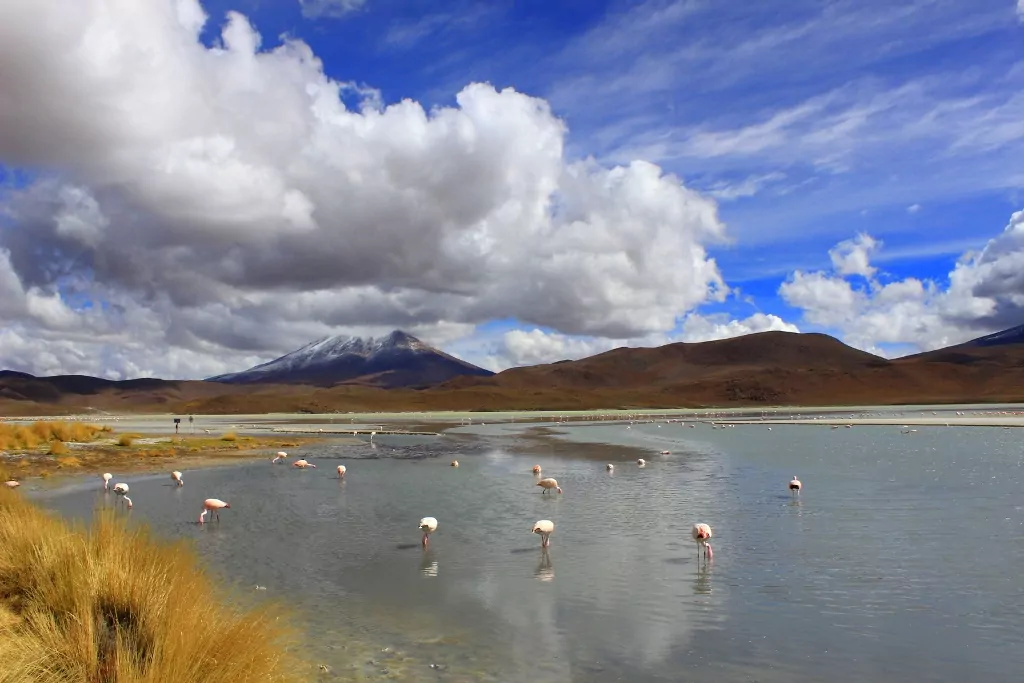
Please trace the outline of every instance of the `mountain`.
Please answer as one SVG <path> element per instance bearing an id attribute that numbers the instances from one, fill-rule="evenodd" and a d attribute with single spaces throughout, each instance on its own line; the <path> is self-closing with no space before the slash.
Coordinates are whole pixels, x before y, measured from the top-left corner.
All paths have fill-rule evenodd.
<path id="1" fill-rule="evenodd" d="M 972 347 L 986 347 L 1024 344 L 1024 325 L 1020 325 L 1015 327 L 974 339 L 959 346 Z"/>
<path id="2" fill-rule="evenodd" d="M 897 362 L 939 362 L 963 365 L 982 364 L 992 366 L 1002 366 L 1015 367 L 1024 365 L 1024 325 L 1019 325 L 959 344 L 913 355 L 898 359 Z"/>
<path id="3" fill-rule="evenodd" d="M 277 412 L 559 410 L 763 406 L 837 406 L 1024 401 L 1024 343 L 982 346 L 964 345 L 892 360 L 860 351 L 824 334 L 765 332 L 730 339 L 698 343 L 677 343 L 655 348 L 621 348 L 579 360 L 510 369 L 495 375 L 468 365 L 398 332 L 381 340 L 325 339 L 256 369 L 255 382 L 137 380 L 117 381 L 78 376 L 36 377 L 22 373 L 0 372 L 0 415 L 45 415 L 91 411 L 192 414 L 232 414 Z M 423 389 L 411 389 L 433 373 L 448 380 Z M 325 380 L 322 371 L 350 379 Z"/>
<path id="4" fill-rule="evenodd" d="M 395 330 L 387 336 L 379 338 L 366 338 L 338 336 L 321 339 L 283 356 L 245 371 L 209 377 L 207 381 L 232 384 L 309 384 L 317 386 L 331 386 L 343 383 L 355 383 L 386 388 L 421 388 L 437 384 L 461 375 L 489 376 L 493 373 L 451 356 L 399 330 Z"/>
<path id="5" fill-rule="evenodd" d="M 530 387 L 561 387 L 582 390 L 608 390 L 641 389 L 652 394 L 661 391 L 675 392 L 686 386 L 702 394 L 705 385 L 718 384 L 734 398 L 746 397 L 755 400 L 775 400 L 784 396 L 777 386 L 791 375 L 805 375 L 808 382 L 812 374 L 824 377 L 839 374 L 853 375 L 888 365 L 886 359 L 852 348 L 833 338 L 822 334 L 772 331 L 713 341 L 694 343 L 675 343 L 653 348 L 619 348 L 580 360 L 509 369 L 490 378 L 455 378 L 442 387 L 489 387 L 509 389 L 524 389 Z"/>

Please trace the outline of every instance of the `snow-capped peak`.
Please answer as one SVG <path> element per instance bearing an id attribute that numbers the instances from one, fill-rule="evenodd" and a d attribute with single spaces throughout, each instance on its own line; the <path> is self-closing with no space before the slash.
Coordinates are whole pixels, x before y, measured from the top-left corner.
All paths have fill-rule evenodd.
<path id="1" fill-rule="evenodd" d="M 430 346 L 398 329 L 385 336 L 377 338 L 371 337 L 365 338 L 341 335 L 322 338 L 270 362 L 252 368 L 249 372 L 276 371 L 286 369 L 295 369 L 325 363 L 343 356 L 358 356 L 368 359 L 384 351 L 403 348 L 415 351 L 429 350 Z"/>

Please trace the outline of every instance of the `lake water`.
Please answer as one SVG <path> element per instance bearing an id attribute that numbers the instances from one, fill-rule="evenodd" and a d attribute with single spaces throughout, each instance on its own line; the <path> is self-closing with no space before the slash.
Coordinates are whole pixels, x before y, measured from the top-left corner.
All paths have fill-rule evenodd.
<path id="1" fill-rule="evenodd" d="M 573 681 L 845 682 L 1019 680 L 1024 663 L 1024 449 L 1019 429 L 922 427 L 904 436 L 897 427 L 739 426 L 719 430 L 670 424 L 590 424 L 552 426 L 565 434 L 542 442 L 521 437 L 522 426 L 490 425 L 457 430 L 459 435 L 424 441 L 380 439 L 375 446 L 318 446 L 301 452 L 319 468 L 305 471 L 263 462 L 243 466 L 185 472 L 183 489 L 173 488 L 167 475 L 126 477 L 136 507 L 128 514 L 166 536 L 191 538 L 209 566 L 245 587 L 267 586 L 255 596 L 289 601 L 307 625 L 310 658 L 331 668 L 322 680 L 490 681 L 543 683 Z M 86 517 L 114 500 L 90 481 L 86 487 L 39 495 L 43 503 L 71 517 Z M 698 520 L 713 525 L 715 556 L 710 565 L 699 559 L 689 529 Z M 200 527 L 194 523 L 207 496 L 230 502 L 220 521 Z M 542 495 L 529 468 L 536 462 L 563 487 L 564 495 Z M 440 520 L 428 551 L 419 547 L 418 519 L 430 515 Z M 542 517 L 557 523 L 548 553 L 530 529 Z M 795 473 L 806 487 L 796 501 L 785 488 Z M 335 478 L 339 462 L 349 467 L 345 481 Z M 642 470 L 634 464 L 639 454 L 649 462 Z"/>

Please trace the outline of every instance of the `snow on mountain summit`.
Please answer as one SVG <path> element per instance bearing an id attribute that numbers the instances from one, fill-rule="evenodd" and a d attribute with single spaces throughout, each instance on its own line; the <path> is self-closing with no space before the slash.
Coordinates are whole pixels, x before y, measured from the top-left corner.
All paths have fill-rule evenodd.
<path id="1" fill-rule="evenodd" d="M 442 352 L 399 329 L 385 336 L 364 338 L 340 335 L 319 339 L 279 358 L 256 366 L 246 371 L 210 377 L 208 381 L 231 383 L 308 383 L 326 385 L 356 380 L 367 375 L 381 376 L 381 380 L 368 382 L 384 386 L 423 386 L 443 381 L 462 374 L 487 375 L 491 373 Z"/>

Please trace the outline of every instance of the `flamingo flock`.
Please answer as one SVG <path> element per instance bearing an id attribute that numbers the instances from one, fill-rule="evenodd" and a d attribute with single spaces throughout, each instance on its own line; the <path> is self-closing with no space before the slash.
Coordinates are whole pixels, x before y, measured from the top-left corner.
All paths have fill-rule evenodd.
<path id="1" fill-rule="evenodd" d="M 695 523 L 691 530 L 691 536 L 696 545 L 699 559 L 702 553 L 705 562 L 713 559 L 713 549 L 710 543 L 713 533 L 711 526 L 705 523 Z M 230 508 L 230 504 L 218 498 L 208 498 L 204 500 L 197 524 L 204 525 L 208 514 L 211 520 L 220 521 L 220 510 Z M 531 528 L 531 532 L 541 537 L 541 548 L 546 550 L 550 545 L 550 540 L 555 528 L 554 521 L 546 519 L 540 519 Z M 428 516 L 420 519 L 418 527 L 422 534 L 421 543 L 424 549 L 429 548 L 430 536 L 438 530 L 438 519 Z M 134 506 L 129 494 L 129 485 L 122 482 L 113 485 L 112 490 L 118 497 L 121 503 L 130 509 Z M 563 491 L 555 478 L 547 477 L 536 481 L 535 485 L 541 488 L 544 495 L 554 491 L 561 495 Z M 788 482 L 788 488 L 794 496 L 798 495 L 804 486 L 799 478 L 795 476 Z M 299 469 L 316 469 L 316 465 L 304 459 L 300 459 L 291 464 Z M 176 487 L 183 487 L 183 474 L 179 471 L 174 471 L 169 474 Z M 111 489 L 110 484 L 113 476 L 110 472 L 101 474 L 105 493 Z M 288 454 L 280 450 L 271 461 L 274 465 L 288 458 Z M 339 479 L 344 479 L 347 472 L 346 465 L 338 465 L 336 469 Z M 20 486 L 20 482 L 13 480 L 4 482 L 6 487 L 12 489 Z M 538 463 L 531 468 L 532 473 L 539 477 L 543 470 Z M 608 463 L 604 467 L 610 474 L 615 468 L 614 464 Z M 637 462 L 638 467 L 642 468 L 646 466 L 646 461 L 641 457 Z M 459 460 L 452 460 L 450 464 L 451 468 L 459 468 Z"/>

